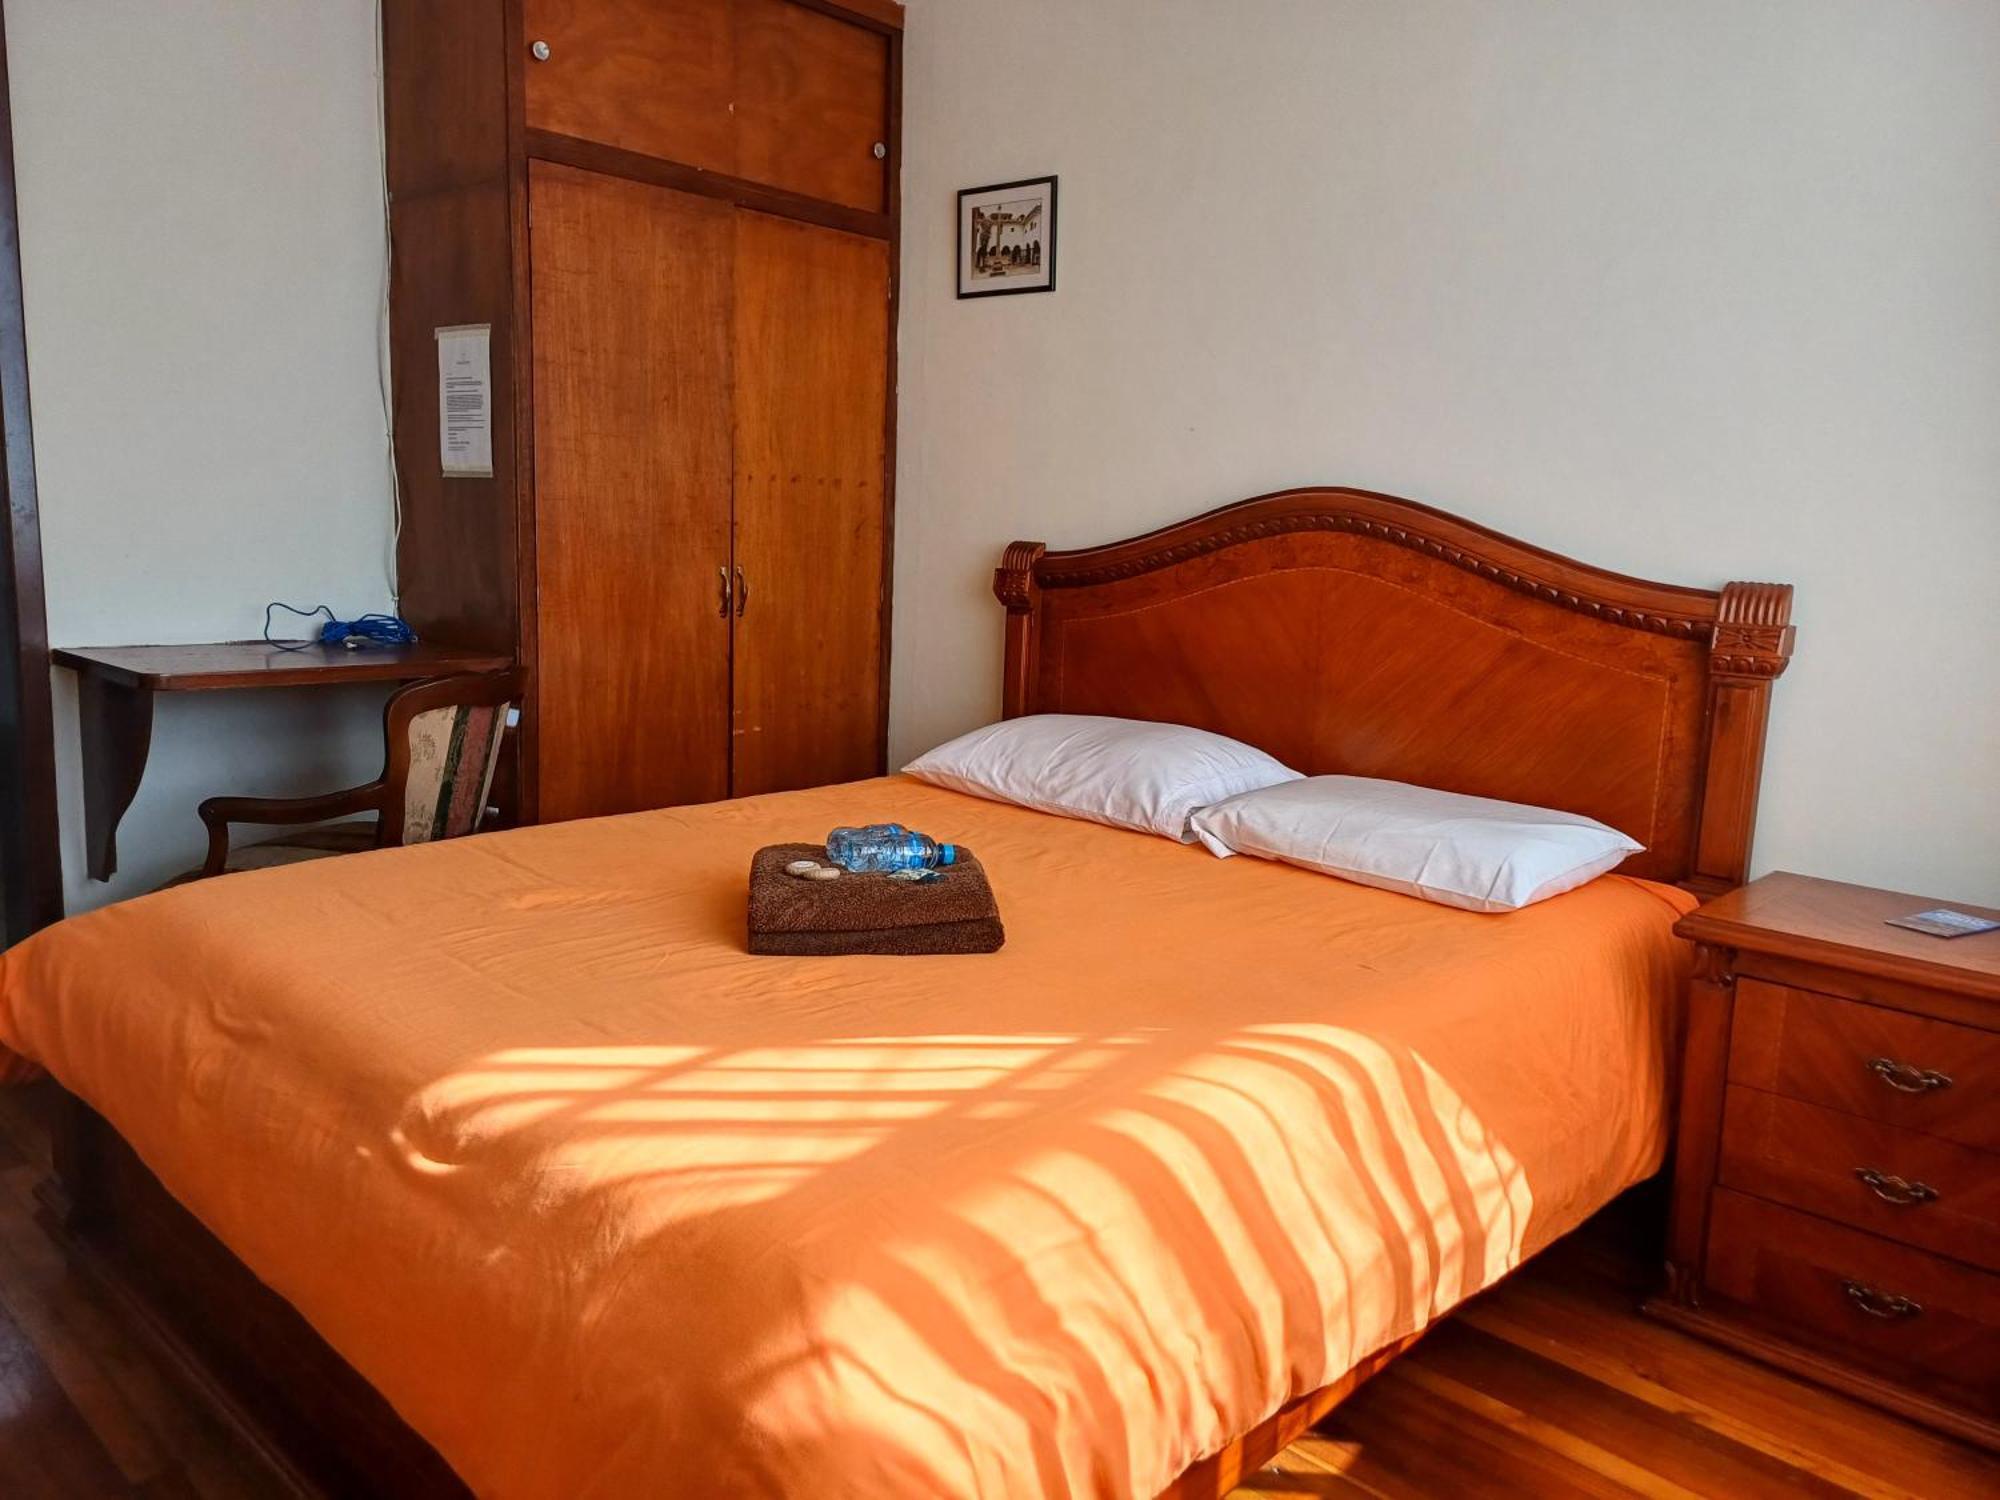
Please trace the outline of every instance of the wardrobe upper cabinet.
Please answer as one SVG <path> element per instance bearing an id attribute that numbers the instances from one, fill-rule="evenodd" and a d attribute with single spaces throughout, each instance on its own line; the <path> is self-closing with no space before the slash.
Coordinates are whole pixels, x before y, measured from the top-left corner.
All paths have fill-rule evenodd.
<path id="1" fill-rule="evenodd" d="M 738 176 L 871 212 L 886 212 L 889 175 L 885 143 L 889 136 L 889 37 L 788 0 L 735 0 Z"/>
<path id="2" fill-rule="evenodd" d="M 526 121 L 538 129 L 700 168 L 872 213 L 889 210 L 890 33 L 795 0 L 523 0 Z"/>
<path id="3" fill-rule="evenodd" d="M 526 121 L 529 126 L 734 175 L 735 166 L 733 5 L 712 0 L 523 0 Z"/>

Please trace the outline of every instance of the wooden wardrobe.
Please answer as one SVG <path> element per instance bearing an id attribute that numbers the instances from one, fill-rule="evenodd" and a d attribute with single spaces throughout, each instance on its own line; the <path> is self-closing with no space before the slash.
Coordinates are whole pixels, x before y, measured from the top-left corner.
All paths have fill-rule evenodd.
<path id="1" fill-rule="evenodd" d="M 879 774 L 884 759 L 892 502 L 902 7 L 886 0 L 385 0 L 384 43 L 391 237 L 391 346 L 402 523 L 398 548 L 402 611 L 425 636 L 517 652 L 527 674 L 516 792 L 522 820 L 556 820 L 758 793 Z M 444 477 L 441 466 L 437 329 L 489 324 L 494 413 L 492 477 Z"/>

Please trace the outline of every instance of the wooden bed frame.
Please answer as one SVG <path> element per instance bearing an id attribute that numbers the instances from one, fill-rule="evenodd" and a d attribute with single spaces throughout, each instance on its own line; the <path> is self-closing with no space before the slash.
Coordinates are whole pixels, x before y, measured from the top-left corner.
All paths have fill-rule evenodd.
<path id="1" fill-rule="evenodd" d="M 1790 586 L 1732 583 L 1717 592 L 1648 582 L 1577 563 L 1409 501 L 1348 489 L 1304 489 L 1249 500 L 1123 543 L 1061 553 L 1027 541 L 1008 547 L 994 586 L 1007 611 L 1004 711 L 1095 713 L 1190 723 L 1248 740 L 1306 772 L 1374 775 L 1591 814 L 1647 845 L 1624 869 L 1710 894 L 1747 876 L 1771 685 L 1791 653 Z M 45 1219 L 79 1264 L 103 1282 L 172 1361 L 300 1494 L 435 1500 L 467 1492 L 443 1461 L 302 1319 L 187 1213 L 96 1113 L 72 1099 L 58 1134 L 56 1176 L 44 1189 Z M 1274 1455 L 1401 1349 L 1400 1344 L 1288 1408 L 1181 1476 L 1171 1500 L 1220 1496 Z"/>
<path id="2" fill-rule="evenodd" d="M 994 587 L 1008 614 L 1003 711 L 1101 714 L 1191 724 L 1250 742 L 1305 773 L 1372 776 L 1582 813 L 1625 831 L 1647 847 L 1621 869 L 1709 894 L 1742 883 L 1748 869 L 1771 686 L 1791 656 L 1790 585 L 1733 582 L 1718 592 L 1650 582 L 1574 562 L 1408 500 L 1356 490 L 1316 487 L 1251 499 L 1127 541 L 1065 553 L 1022 541 L 1008 548 Z"/>

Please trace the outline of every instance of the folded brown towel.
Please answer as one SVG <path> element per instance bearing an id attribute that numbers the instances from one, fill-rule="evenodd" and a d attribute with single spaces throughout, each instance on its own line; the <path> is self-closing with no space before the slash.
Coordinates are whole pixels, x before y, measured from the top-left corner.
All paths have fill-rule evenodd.
<path id="1" fill-rule="evenodd" d="M 823 844 L 782 844 L 761 848 L 753 858 L 749 886 L 748 943 L 751 954 L 808 956 L 850 954 L 965 954 L 993 952 L 1003 946 L 1004 934 L 993 893 L 978 859 L 961 845 L 954 864 L 941 870 L 939 880 L 917 884 L 880 874 L 849 874 L 828 882 L 788 876 L 786 865 L 805 858 L 828 864 Z"/>

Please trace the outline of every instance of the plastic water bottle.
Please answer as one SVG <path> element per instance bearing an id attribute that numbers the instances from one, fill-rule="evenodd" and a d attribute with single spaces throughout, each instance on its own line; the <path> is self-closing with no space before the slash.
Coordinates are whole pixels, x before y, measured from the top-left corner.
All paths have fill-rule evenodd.
<path id="1" fill-rule="evenodd" d="M 830 833 L 825 844 L 829 860 L 852 873 L 872 873 L 951 866 L 957 859 L 956 847 L 893 823 L 856 828 L 838 828 Z"/>

